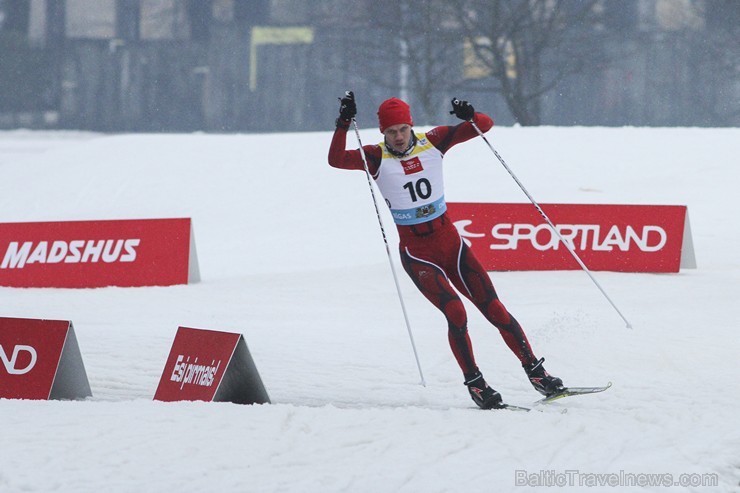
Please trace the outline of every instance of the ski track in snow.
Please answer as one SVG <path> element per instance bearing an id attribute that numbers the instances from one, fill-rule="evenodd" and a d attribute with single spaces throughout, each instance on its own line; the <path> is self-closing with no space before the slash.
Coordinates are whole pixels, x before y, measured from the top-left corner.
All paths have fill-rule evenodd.
<path id="1" fill-rule="evenodd" d="M 331 133 L 244 135 L 106 135 L 78 132 L 0 132 L 0 222 L 167 217 L 193 217 L 202 283 L 165 288 L 41 289 L 0 288 L 1 316 L 72 320 L 94 396 L 84 402 L 0 400 L 0 492 L 321 491 L 379 492 L 532 491 L 740 491 L 739 342 L 737 331 L 740 266 L 736 250 L 740 237 L 731 202 L 739 182 L 740 129 L 540 128 L 493 128 L 488 137 L 539 203 L 688 204 L 698 269 L 667 275 L 596 272 L 596 276 L 635 328 L 628 329 L 583 272 L 491 272 L 500 297 L 524 327 L 537 354 L 547 357 L 547 369 L 573 386 L 615 384 L 606 393 L 564 399 L 530 413 L 479 411 L 470 400 L 447 343 L 445 321 L 406 278 L 395 253 L 397 237 L 386 209 L 382 212 L 427 384 L 421 385 L 364 175 L 331 169 L 325 162 Z M 179 325 L 243 333 L 273 403 L 259 406 L 193 402 L 167 403 L 151 401 Z M 481 140 L 474 140 L 448 152 L 445 171 L 448 201 L 527 201 Z M 512 404 L 528 405 L 539 398 L 495 330 L 467 303 L 475 357 L 488 381 Z M 591 474 L 717 474 L 718 486 L 516 486 L 516 471 Z M 376 128 L 361 131 L 364 143 L 381 140 Z"/>

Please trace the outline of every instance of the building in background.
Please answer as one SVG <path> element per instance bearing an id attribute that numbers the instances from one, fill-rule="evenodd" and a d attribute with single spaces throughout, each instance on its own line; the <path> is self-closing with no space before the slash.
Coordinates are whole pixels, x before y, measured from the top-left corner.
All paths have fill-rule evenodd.
<path id="1" fill-rule="evenodd" d="M 733 0 L 485 0 L 344 0 L 0 0 L 0 128 L 52 128 L 123 132 L 248 132 L 330 130 L 337 111 L 336 98 L 349 88 L 358 96 L 358 124 L 372 128 L 378 103 L 392 95 L 405 97 L 414 105 L 416 124 L 447 122 L 449 99 L 455 95 L 475 101 L 476 106 L 494 115 L 498 124 L 714 126 L 740 126 L 740 2 Z M 526 64 L 515 43 L 535 37 L 537 16 L 550 15 L 548 8 L 558 8 L 557 31 L 535 62 Z M 506 39 L 487 29 L 517 8 L 532 11 L 532 25 L 523 25 L 519 38 Z M 517 101 L 514 86 L 539 81 Z M 480 46 L 500 49 L 501 61 L 487 58 Z M 589 6 L 588 16 L 579 16 L 578 7 Z M 528 112 L 517 111 L 524 103 Z"/>

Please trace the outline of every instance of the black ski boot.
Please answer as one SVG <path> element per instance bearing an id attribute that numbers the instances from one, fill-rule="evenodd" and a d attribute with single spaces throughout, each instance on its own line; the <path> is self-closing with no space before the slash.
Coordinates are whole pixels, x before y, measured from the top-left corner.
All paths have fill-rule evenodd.
<path id="1" fill-rule="evenodd" d="M 540 393 L 545 396 L 550 396 L 563 389 L 563 383 L 561 379 L 550 375 L 543 367 L 544 358 L 542 358 L 529 365 L 522 365 L 533 387 Z"/>
<path id="2" fill-rule="evenodd" d="M 473 401 L 482 409 L 494 409 L 504 407 L 503 404 L 501 395 L 487 384 L 479 371 L 476 374 L 464 382 L 467 387 Z"/>

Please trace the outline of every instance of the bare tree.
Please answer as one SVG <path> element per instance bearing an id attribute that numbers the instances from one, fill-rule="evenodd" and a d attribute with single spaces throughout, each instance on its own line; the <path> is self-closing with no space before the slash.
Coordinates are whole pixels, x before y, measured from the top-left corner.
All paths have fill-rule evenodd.
<path id="1" fill-rule="evenodd" d="M 423 3 L 406 1 L 402 2 L 404 24 L 399 33 L 401 59 L 407 74 L 401 73 L 401 81 L 405 86 L 405 90 L 413 92 L 416 105 L 422 112 L 420 120 L 429 123 L 434 120 L 441 105 L 447 106 L 447 102 L 440 97 L 443 92 L 447 92 L 461 83 L 463 74 L 459 63 L 462 51 L 458 27 L 455 18 L 454 6 L 448 1 L 429 0 Z"/>
<path id="2" fill-rule="evenodd" d="M 522 125 L 540 125 L 542 117 L 541 97 L 554 88 L 567 77 L 606 62 L 606 58 L 595 41 L 594 33 L 599 29 L 598 0 L 457 0 L 455 4 L 458 11 L 464 37 L 474 57 L 474 62 L 484 69 L 486 80 L 477 87 L 502 95 L 515 119 Z"/>
<path id="3" fill-rule="evenodd" d="M 454 5 L 448 0 L 371 0 L 354 4 L 355 8 L 343 10 L 342 25 L 344 31 L 337 31 L 336 39 L 346 49 L 346 56 L 350 63 L 348 67 L 353 76 L 366 82 L 388 96 L 396 96 L 407 99 L 413 105 L 415 123 L 423 125 L 435 120 L 445 102 L 440 96 L 462 80 L 459 60 L 462 48 L 458 26 L 454 21 Z"/>
<path id="4" fill-rule="evenodd" d="M 477 91 L 493 92 L 501 96 L 516 121 L 523 125 L 540 125 L 542 118 L 541 97 L 569 76 L 604 65 L 608 58 L 603 46 L 610 33 L 600 26 L 602 0 L 376 0 L 360 4 L 365 7 L 346 11 L 343 18 L 350 40 L 344 42 L 351 61 L 362 61 L 360 77 L 374 86 L 393 91 L 414 103 L 416 123 L 424 124 L 436 120 L 447 104 L 446 97 Z"/>

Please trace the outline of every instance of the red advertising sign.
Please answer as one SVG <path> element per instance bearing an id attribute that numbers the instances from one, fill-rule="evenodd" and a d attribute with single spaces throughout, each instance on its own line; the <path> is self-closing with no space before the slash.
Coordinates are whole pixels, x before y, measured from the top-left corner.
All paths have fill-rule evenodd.
<path id="1" fill-rule="evenodd" d="M 65 321 L 7 318 L 0 318 L 0 398 L 33 399 L 69 399 L 82 398 L 92 395 L 71 322 Z"/>
<path id="2" fill-rule="evenodd" d="M 85 288 L 111 286 L 163 286 L 196 282 L 199 277 L 191 219 L 143 219 L 139 220 L 119 220 L 19 223 L 0 223 L 0 286 L 23 287 Z"/>
<path id="3" fill-rule="evenodd" d="M 259 403 L 270 403 L 269 398 L 260 378 L 242 335 L 238 334 L 208 330 L 179 327 L 154 398 L 161 401 L 225 401 L 248 404 Z"/>
<path id="4" fill-rule="evenodd" d="M 695 268 L 695 262 L 686 206 L 539 204 L 561 235 L 571 246 L 589 269 L 625 272 L 678 272 L 680 267 Z M 448 213 L 463 237 L 487 270 L 564 270 L 581 269 L 577 262 L 532 204 L 452 203 L 448 203 Z"/>

